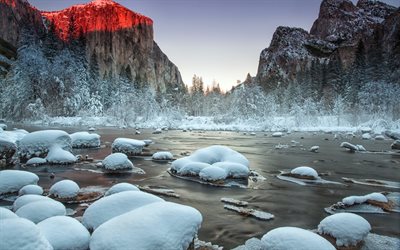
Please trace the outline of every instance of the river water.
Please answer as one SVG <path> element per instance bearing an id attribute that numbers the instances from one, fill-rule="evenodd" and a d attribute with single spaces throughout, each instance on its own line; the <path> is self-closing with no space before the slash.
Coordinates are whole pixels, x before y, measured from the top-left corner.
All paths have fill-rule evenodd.
<path id="1" fill-rule="evenodd" d="M 228 146 L 246 156 L 250 162 L 250 168 L 265 176 L 266 180 L 257 184 L 257 189 L 231 188 L 221 188 L 204 185 L 171 176 L 165 171 L 170 167 L 170 163 L 151 162 L 150 158 L 131 158 L 134 165 L 146 171 L 146 175 L 106 175 L 101 173 L 74 169 L 74 168 L 93 169 L 93 166 L 78 165 L 65 167 L 43 166 L 28 169 L 40 176 L 39 185 L 48 189 L 54 182 L 67 178 L 76 181 L 81 187 L 94 186 L 109 187 L 118 182 L 127 182 L 144 186 L 162 187 L 174 190 L 181 198 L 161 197 L 167 200 L 195 207 L 203 214 L 203 223 L 199 233 L 199 239 L 223 246 L 228 249 L 244 243 L 250 237 L 260 237 L 271 229 L 282 226 L 293 226 L 309 229 L 316 228 L 319 222 L 328 215 L 323 209 L 347 196 L 354 195 L 362 195 L 373 192 L 388 191 L 396 191 L 396 189 L 376 187 L 345 183 L 341 178 L 346 177 L 362 179 L 367 178 L 392 181 L 399 181 L 400 156 L 383 154 L 359 153 L 350 153 L 339 147 L 342 140 L 355 144 L 361 144 L 369 151 L 390 151 L 391 140 L 378 141 L 372 140 L 362 140 L 345 135 L 336 141 L 333 134 L 293 133 L 280 138 L 273 138 L 270 134 L 258 133 L 254 136 L 237 132 L 199 131 L 184 132 L 180 131 L 165 131 L 161 134 L 152 134 L 150 130 L 144 131 L 139 135 L 135 135 L 135 130 L 127 129 L 104 128 L 97 130 L 105 147 L 98 149 L 73 150 L 75 154 L 88 155 L 96 160 L 101 160 L 111 153 L 110 145 L 116 137 L 125 137 L 137 139 L 151 139 L 154 143 L 147 148 L 152 152 L 169 151 L 179 158 L 182 152 L 192 152 L 200 148 L 218 144 Z M 280 180 L 276 176 L 280 170 L 287 170 L 303 165 L 312 167 L 320 173 L 326 174 L 323 179 L 340 182 L 346 185 L 325 184 L 301 186 L 297 184 Z M 372 232 L 389 236 L 400 237 L 400 214 L 361 214 L 372 224 Z M 228 197 L 250 202 L 249 207 L 275 214 L 275 219 L 268 221 L 261 221 L 254 218 L 246 217 L 224 209 L 220 197 Z M 291 144 L 292 139 L 299 142 L 298 146 L 279 149 L 274 149 L 277 144 Z M 307 150 L 314 145 L 320 146 L 319 153 L 312 153 Z M 78 128 L 60 128 L 70 133 L 83 130 Z M 30 127 L 23 127 L 30 131 L 48 128 Z M 52 180 L 48 177 L 53 171 L 56 177 Z"/>

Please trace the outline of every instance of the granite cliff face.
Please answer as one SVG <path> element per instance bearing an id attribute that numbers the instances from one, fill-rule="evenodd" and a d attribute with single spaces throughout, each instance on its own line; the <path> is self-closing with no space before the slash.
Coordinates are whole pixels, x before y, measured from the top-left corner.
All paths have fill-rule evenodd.
<path id="1" fill-rule="evenodd" d="M 77 40 L 83 43 L 86 58 L 90 68 L 95 68 L 100 79 L 114 79 L 118 80 L 122 78 L 129 81 L 134 85 L 140 87 L 149 86 L 162 93 L 172 88 L 183 89 L 183 84 L 179 70 L 160 49 L 153 39 L 153 22 L 150 18 L 134 12 L 111 0 L 94 0 L 86 4 L 76 5 L 60 11 L 50 12 L 40 12 L 25 1 L 19 0 L 0 0 L 0 29 L 2 38 L 17 47 L 25 41 L 20 35 L 25 27 L 34 31 L 37 41 L 45 47 L 48 43 L 52 49 L 62 49 Z M 51 34 L 55 36 L 54 41 L 48 41 Z"/>
<path id="2" fill-rule="evenodd" d="M 348 70 L 354 65 L 357 55 L 361 50 L 366 61 L 371 61 L 378 55 L 382 61 L 388 61 L 392 68 L 399 64 L 399 16 L 400 10 L 392 6 L 377 1 L 367 0 L 361 0 L 355 5 L 349 0 L 322 0 L 319 15 L 309 32 L 298 28 L 278 27 L 273 36 L 270 46 L 261 52 L 258 71 L 255 81 L 268 89 L 272 88 L 280 83 L 286 83 L 295 81 L 298 75 L 310 70 L 312 65 L 319 64 L 339 64 L 343 70 Z M 398 75 L 395 71 L 394 69 L 393 74 Z"/>

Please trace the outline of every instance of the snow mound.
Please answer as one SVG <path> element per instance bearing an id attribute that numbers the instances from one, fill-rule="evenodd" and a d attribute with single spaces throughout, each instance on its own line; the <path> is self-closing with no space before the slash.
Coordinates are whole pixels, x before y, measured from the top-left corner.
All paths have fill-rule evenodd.
<path id="1" fill-rule="evenodd" d="M 36 225 L 30 221 L 22 218 L 14 218 L 10 219 L 0 220 L 0 226 L 1 230 L 0 237 L 0 248 L 6 250 L 30 250 L 34 249 L 47 250 L 52 250 L 53 248 Z"/>
<path id="2" fill-rule="evenodd" d="M 34 185 L 30 184 L 32 185 L 27 185 L 23 187 L 19 190 L 18 195 L 20 196 L 28 194 L 41 195 L 43 194 L 43 188 L 37 185 Z"/>
<path id="3" fill-rule="evenodd" d="M 136 209 L 127 213 L 114 218 L 105 223 L 94 231 L 90 244 L 90 250 L 105 249 L 130 249 L 133 245 L 137 249 L 187 249 L 196 235 L 202 221 L 202 217 L 199 211 L 191 207 L 168 202 L 157 202 Z"/>
<path id="4" fill-rule="evenodd" d="M 366 151 L 364 147 L 361 145 L 354 145 L 348 142 L 342 142 L 340 146 L 340 147 L 345 148 L 352 152 L 359 151 Z"/>
<path id="5" fill-rule="evenodd" d="M 7 130 L 7 125 L 3 123 L 0 123 L 0 129 L 5 130 Z"/>
<path id="6" fill-rule="evenodd" d="M 0 208 L 0 221 L 6 219 L 18 218 L 18 216 L 14 213 L 8 209 L 1 207 Z"/>
<path id="7" fill-rule="evenodd" d="M 173 160 L 173 154 L 169 152 L 157 152 L 153 154 L 152 157 L 153 160 Z"/>
<path id="8" fill-rule="evenodd" d="M 70 135 L 72 142 L 72 147 L 75 148 L 95 148 L 100 147 L 101 142 L 100 141 L 100 135 L 94 133 L 82 132 L 77 132 Z"/>
<path id="9" fill-rule="evenodd" d="M 368 200 L 370 200 L 380 202 L 387 203 L 388 201 L 387 197 L 380 193 L 372 193 L 362 196 L 350 196 L 343 199 L 342 201 L 345 205 L 350 206 L 355 204 L 359 204 L 364 203 Z"/>
<path id="10" fill-rule="evenodd" d="M 70 135 L 64 131 L 58 130 L 41 130 L 43 131 L 38 131 L 30 133 L 24 136 L 19 142 L 18 146 L 19 154 L 21 158 L 29 159 L 35 156 L 39 157 L 41 156 L 45 156 L 53 145 L 57 145 L 65 150 L 70 151 L 72 147 Z"/>
<path id="11" fill-rule="evenodd" d="M 101 198 L 101 199 L 96 201 L 87 208 L 83 215 L 82 222 L 85 227 L 89 229 L 95 229 L 105 222 L 115 217 L 132 210 L 145 205 L 156 202 L 163 202 L 164 200 L 156 196 L 146 193 L 139 191 L 125 191 Z"/>
<path id="12" fill-rule="evenodd" d="M 171 171 L 180 175 L 184 175 L 195 176 L 199 175 L 201 179 L 208 181 L 222 180 L 228 177 L 235 178 L 247 178 L 250 172 L 249 169 L 249 160 L 241 154 L 227 147 L 223 146 L 215 145 L 195 151 L 192 155 L 176 160 L 172 163 Z"/>
<path id="13" fill-rule="evenodd" d="M 199 174 L 200 179 L 204 180 L 205 181 L 213 182 L 217 181 L 224 180 L 227 178 L 227 172 L 223 169 L 219 167 L 211 166 L 209 167 L 207 167 L 201 170 Z"/>
<path id="14" fill-rule="evenodd" d="M 329 250 L 335 250 L 336 248 L 330 243 L 325 239 L 317 234 L 300 228 L 290 227 L 282 227 L 271 230 L 263 236 L 261 240 L 264 244 L 264 249 L 273 250 L 322 250 L 320 249 Z"/>
<path id="15" fill-rule="evenodd" d="M 16 215 L 23 218 L 30 220 L 35 223 L 38 223 L 48 218 L 55 216 L 66 215 L 66 210 L 65 206 L 61 203 L 57 201 L 53 200 L 49 199 L 51 200 L 41 200 L 33 202 L 31 202 L 23 206 L 16 211 Z"/>
<path id="16" fill-rule="evenodd" d="M 57 145 L 55 145 L 51 147 L 46 158 L 46 159 L 49 163 L 56 164 L 71 164 L 77 161 L 77 158 L 73 154 L 68 151 L 63 149 L 59 146 Z"/>
<path id="17" fill-rule="evenodd" d="M 111 188 L 106 191 L 105 196 L 107 196 L 122 192 L 127 191 L 141 191 L 135 185 L 128 183 L 120 183 L 113 185 Z"/>
<path id="18" fill-rule="evenodd" d="M 346 247 L 355 246 L 365 238 L 369 234 L 371 227 L 367 220 L 360 216 L 352 213 L 340 213 L 329 216 L 322 220 L 318 226 L 318 233 L 322 235 L 328 235 L 336 239 L 336 245 L 340 247 L 344 246 Z"/>
<path id="19" fill-rule="evenodd" d="M 368 133 L 364 133 L 363 135 L 362 133 L 362 139 L 365 140 L 369 140 L 373 137 Z"/>
<path id="20" fill-rule="evenodd" d="M 283 133 L 281 132 L 274 132 L 272 135 L 272 137 L 282 137 L 283 135 Z"/>
<path id="21" fill-rule="evenodd" d="M 30 159 L 25 163 L 28 165 L 39 165 L 47 163 L 47 160 L 43 158 L 38 157 L 34 157 Z"/>
<path id="22" fill-rule="evenodd" d="M 15 129 L 17 130 L 10 131 L 6 131 L 0 132 L 0 139 L 3 140 L 14 143 L 16 143 L 22 139 L 25 135 L 29 134 L 30 133 L 25 130 L 21 129 Z"/>
<path id="23" fill-rule="evenodd" d="M 239 246 L 231 250 L 262 250 L 264 249 L 264 245 L 262 241 L 256 238 L 251 238 L 247 240 L 244 245 Z"/>
<path id="24" fill-rule="evenodd" d="M 37 184 L 39 177 L 35 174 L 30 172 L 17 170 L 4 170 L 0 171 L 0 194 L 3 194 L 17 192 L 23 187 L 30 184 Z"/>
<path id="25" fill-rule="evenodd" d="M 133 156 L 137 155 L 141 153 L 146 143 L 140 140 L 138 140 L 127 138 L 119 138 L 115 139 L 112 145 L 112 152 L 115 153 L 123 153 L 129 156 Z"/>
<path id="26" fill-rule="evenodd" d="M 214 167 L 218 167 L 225 170 L 228 178 L 246 178 L 249 176 L 250 172 L 249 168 L 242 164 L 231 162 L 218 162 L 211 165 Z"/>
<path id="27" fill-rule="evenodd" d="M 130 170 L 133 168 L 133 164 L 132 163 L 124 153 L 113 153 L 105 158 L 102 162 L 103 166 L 106 170 Z"/>
<path id="28" fill-rule="evenodd" d="M 16 211 L 23 206 L 32 202 L 34 202 L 44 200 L 53 200 L 45 196 L 33 194 L 27 194 L 22 196 L 21 196 L 16 199 L 13 204 L 13 211 Z"/>
<path id="29" fill-rule="evenodd" d="M 382 135 L 376 135 L 374 139 L 377 140 L 385 140 L 385 137 Z"/>
<path id="30" fill-rule="evenodd" d="M 62 180 L 52 185 L 49 191 L 49 194 L 59 198 L 73 198 L 77 196 L 80 189 L 80 188 L 77 183 L 71 180 Z"/>
<path id="31" fill-rule="evenodd" d="M 55 216 L 42 221 L 39 223 L 37 225 L 50 243 L 54 249 L 61 250 L 68 250 L 72 249 L 77 250 L 87 250 L 89 247 L 90 235 L 88 231 L 80 222 L 73 218 L 66 216 Z"/>
<path id="32" fill-rule="evenodd" d="M 311 177 L 315 179 L 319 178 L 317 171 L 310 167 L 305 166 L 301 166 L 296 168 L 292 170 L 291 169 L 291 174 L 303 176 L 307 176 Z"/>

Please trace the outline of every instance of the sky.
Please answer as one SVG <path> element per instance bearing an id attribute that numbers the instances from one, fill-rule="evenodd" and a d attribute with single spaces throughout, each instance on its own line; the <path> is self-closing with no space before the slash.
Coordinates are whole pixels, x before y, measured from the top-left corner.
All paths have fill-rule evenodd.
<path id="1" fill-rule="evenodd" d="M 220 83 L 222 89 L 228 90 L 239 81 L 243 81 L 248 73 L 256 76 L 260 52 L 268 47 L 275 29 L 280 26 L 300 27 L 309 31 L 318 14 L 321 0 L 114 0 L 117 2 L 134 11 L 152 18 L 154 22 L 154 32 L 155 40 L 163 51 L 173 63 L 177 65 L 182 75 L 183 81 L 189 85 L 194 74 L 202 77 L 205 84 L 211 85 L 213 81 Z M 28 0 L 32 5 L 42 10 L 60 10 L 75 4 L 89 2 L 88 0 Z M 399 7 L 400 0 L 384 0 L 383 2 Z M 355 4 L 357 0 L 352 0 Z"/>

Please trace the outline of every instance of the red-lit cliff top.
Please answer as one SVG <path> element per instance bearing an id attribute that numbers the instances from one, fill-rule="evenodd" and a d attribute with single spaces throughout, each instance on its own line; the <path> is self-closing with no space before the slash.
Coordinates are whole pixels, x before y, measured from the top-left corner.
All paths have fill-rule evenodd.
<path id="1" fill-rule="evenodd" d="M 111 0 L 94 0 L 86 4 L 75 5 L 63 10 L 50 12 L 42 11 L 42 15 L 50 21 L 54 23 L 56 32 L 61 39 L 65 40 L 70 36 L 68 33 L 72 26 L 74 31 L 73 36 L 76 37 L 82 32 L 85 34 L 90 32 L 99 31 L 113 31 L 130 28 L 140 25 L 147 25 L 152 26 L 154 22 L 150 18 L 130 10 L 119 4 Z M 74 22 L 74 25 L 69 23 Z"/>

